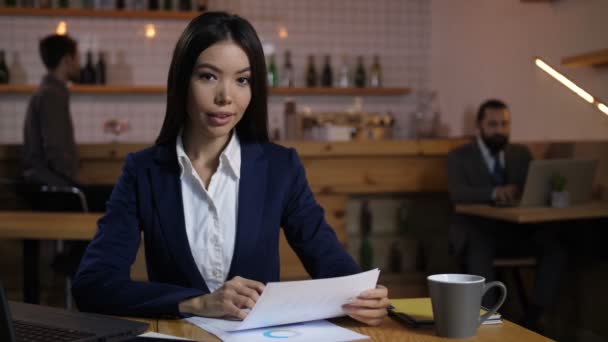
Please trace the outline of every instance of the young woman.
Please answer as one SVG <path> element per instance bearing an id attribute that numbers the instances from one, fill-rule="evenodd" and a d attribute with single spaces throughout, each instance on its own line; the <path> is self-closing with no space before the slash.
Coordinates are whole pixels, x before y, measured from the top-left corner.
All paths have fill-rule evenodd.
<path id="1" fill-rule="evenodd" d="M 265 61 L 261 44 L 253 27 L 241 17 L 220 12 L 208 12 L 192 20 L 181 36 L 175 48 L 168 78 L 166 116 L 155 146 L 127 156 L 123 171 L 108 203 L 106 214 L 99 222 L 98 232 L 88 248 L 73 283 L 73 293 L 81 310 L 129 316 L 173 316 L 191 314 L 212 317 L 246 317 L 245 308 L 252 308 L 264 289 L 264 283 L 279 281 L 279 231 L 282 226 L 289 243 L 313 278 L 336 277 L 360 272 L 359 267 L 345 251 L 324 219 L 324 212 L 315 200 L 307 182 L 303 168 L 295 150 L 269 143 L 267 132 L 267 90 Z M 387 289 L 381 286 L 367 291 L 343 308 L 351 317 L 367 324 L 378 325 L 386 315 Z M 134 282 L 130 278 L 130 269 L 139 246 L 142 231 L 144 237 L 149 283 Z"/>

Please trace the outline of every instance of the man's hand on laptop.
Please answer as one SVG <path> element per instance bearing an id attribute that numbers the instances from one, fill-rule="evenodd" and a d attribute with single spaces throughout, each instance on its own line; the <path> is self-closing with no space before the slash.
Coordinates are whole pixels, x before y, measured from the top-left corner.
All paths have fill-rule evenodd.
<path id="1" fill-rule="evenodd" d="M 227 282 L 221 287 L 212 293 L 188 299 L 179 303 L 179 308 L 180 312 L 185 313 L 208 317 L 218 317 L 244 319 L 247 315 L 248 309 L 252 309 L 265 287 L 263 283 L 237 276 Z"/>
<path id="2" fill-rule="evenodd" d="M 375 289 L 366 290 L 357 297 L 352 299 L 350 303 L 343 306 L 343 308 L 350 317 L 356 320 L 372 326 L 379 325 L 388 314 L 387 309 L 390 303 L 388 297 L 388 292 L 387 288 L 379 284 Z"/>
<path id="3" fill-rule="evenodd" d="M 495 201 L 498 203 L 512 203 L 516 201 L 519 197 L 519 189 L 517 185 L 511 184 L 502 186 L 496 187 L 495 192 L 496 196 Z"/>

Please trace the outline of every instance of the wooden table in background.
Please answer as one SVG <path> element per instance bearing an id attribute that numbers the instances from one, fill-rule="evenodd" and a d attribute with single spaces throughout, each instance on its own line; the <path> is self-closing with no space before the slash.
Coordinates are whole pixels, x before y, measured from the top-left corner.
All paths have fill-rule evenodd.
<path id="1" fill-rule="evenodd" d="M 533 223 L 585 219 L 591 219 L 604 217 L 608 217 L 608 202 L 591 202 L 591 203 L 576 205 L 566 208 L 536 207 L 518 207 L 504 208 L 487 205 L 458 205 L 454 208 L 456 213 L 477 216 L 486 218 L 495 219 L 517 223 Z"/>
<path id="2" fill-rule="evenodd" d="M 331 321 L 341 326 L 355 331 L 362 334 L 369 336 L 372 341 L 379 341 L 426 342 L 446 342 L 459 341 L 456 339 L 451 339 L 436 337 L 432 328 L 427 328 L 411 329 L 390 317 L 377 327 L 365 326 L 348 318 L 331 319 Z M 507 321 L 502 324 L 492 325 L 482 325 L 479 329 L 477 334 L 474 338 L 466 339 L 469 342 L 497 342 L 512 341 L 543 342 L 551 340 L 527 329 Z M 158 330 L 157 332 L 171 335 L 193 339 L 199 341 L 221 341 L 220 339 L 185 321 L 177 320 L 159 320 L 157 324 Z"/>

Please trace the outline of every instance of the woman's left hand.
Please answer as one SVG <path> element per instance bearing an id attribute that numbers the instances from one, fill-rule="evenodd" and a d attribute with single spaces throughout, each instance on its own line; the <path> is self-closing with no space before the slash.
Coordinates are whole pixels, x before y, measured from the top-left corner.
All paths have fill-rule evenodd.
<path id="1" fill-rule="evenodd" d="M 363 292 L 357 297 L 352 299 L 350 303 L 343 306 L 343 308 L 351 318 L 369 325 L 375 326 L 379 325 L 388 314 L 387 308 L 390 304 L 388 297 L 388 292 L 387 288 L 379 284 L 376 289 L 370 289 Z"/>

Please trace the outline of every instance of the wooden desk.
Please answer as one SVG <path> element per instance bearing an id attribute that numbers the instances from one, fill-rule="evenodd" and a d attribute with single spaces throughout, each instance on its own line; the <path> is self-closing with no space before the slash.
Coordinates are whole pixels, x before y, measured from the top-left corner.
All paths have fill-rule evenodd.
<path id="1" fill-rule="evenodd" d="M 87 213 L 43 212 L 17 211 L 0 211 L 0 238 L 4 239 L 69 240 L 91 240 L 96 232 L 97 226 L 97 220 L 101 217 L 102 213 Z"/>
<path id="2" fill-rule="evenodd" d="M 372 341 L 433 342 L 446 341 L 444 342 L 460 341 L 455 339 L 440 338 L 435 335 L 434 331 L 430 328 L 411 329 L 390 317 L 389 317 L 378 327 L 374 327 L 364 326 L 348 318 L 333 319 L 332 322 L 370 337 Z M 515 341 L 537 342 L 551 340 L 540 335 L 508 321 L 504 321 L 504 323 L 499 325 L 484 325 L 479 328 L 477 336 L 465 341 L 472 342 L 492 342 Z M 158 330 L 157 332 L 177 336 L 189 338 L 200 341 L 221 341 L 218 338 L 187 322 L 179 320 L 159 320 L 157 324 Z"/>
<path id="3" fill-rule="evenodd" d="M 608 217 L 608 202 L 592 202 L 592 203 L 577 205 L 571 207 L 565 208 L 535 207 L 521 207 L 505 208 L 495 207 L 488 205 L 457 205 L 455 209 L 455 213 L 471 215 L 517 223 L 533 223 L 570 220 L 583 219 L 591 219 L 595 218 Z"/>

